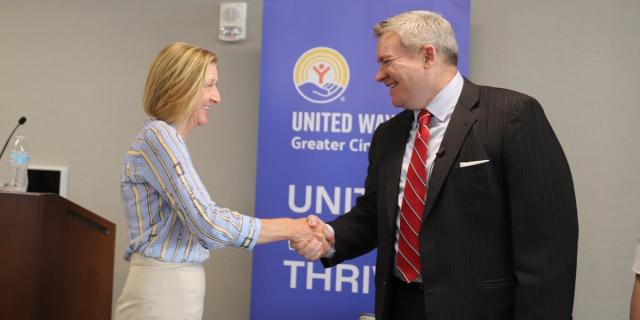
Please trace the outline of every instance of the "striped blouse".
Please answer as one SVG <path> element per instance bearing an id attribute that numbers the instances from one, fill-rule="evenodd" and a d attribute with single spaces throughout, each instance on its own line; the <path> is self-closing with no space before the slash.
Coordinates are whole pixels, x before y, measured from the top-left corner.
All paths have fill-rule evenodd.
<path id="1" fill-rule="evenodd" d="M 231 246 L 249 250 L 253 249 L 260 233 L 261 224 L 259 219 L 241 214 L 219 206 L 212 200 L 194 169 L 186 144 L 173 127 L 165 122 L 157 120 L 148 120 L 134 142 L 130 147 L 124 160 L 121 178 L 121 195 L 126 215 L 128 247 L 124 257 L 128 261 L 134 252 L 166 262 L 191 263 L 204 262 L 209 256 L 209 250 Z"/>

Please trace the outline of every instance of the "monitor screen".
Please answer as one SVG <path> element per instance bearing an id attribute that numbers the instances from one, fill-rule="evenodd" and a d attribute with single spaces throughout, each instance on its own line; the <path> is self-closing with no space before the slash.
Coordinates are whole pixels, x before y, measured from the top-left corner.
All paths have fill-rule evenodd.
<path id="1" fill-rule="evenodd" d="M 61 172 L 58 170 L 52 170 L 36 169 L 28 168 L 28 186 L 27 191 L 31 192 L 48 193 L 53 193 L 60 194 L 60 186 Z"/>

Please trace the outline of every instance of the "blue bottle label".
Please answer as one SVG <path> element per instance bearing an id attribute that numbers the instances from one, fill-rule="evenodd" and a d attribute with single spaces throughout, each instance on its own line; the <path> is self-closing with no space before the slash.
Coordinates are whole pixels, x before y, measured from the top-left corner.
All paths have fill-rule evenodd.
<path id="1" fill-rule="evenodd" d="M 30 159 L 28 154 L 24 152 L 17 152 L 15 151 L 11 153 L 11 162 L 15 165 L 27 165 Z"/>

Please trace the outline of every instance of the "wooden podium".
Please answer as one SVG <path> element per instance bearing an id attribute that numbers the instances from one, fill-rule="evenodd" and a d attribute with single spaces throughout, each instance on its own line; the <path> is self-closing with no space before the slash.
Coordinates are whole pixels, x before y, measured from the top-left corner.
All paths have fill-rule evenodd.
<path id="1" fill-rule="evenodd" d="M 0 192 L 0 319 L 111 319 L 111 313 L 114 261 L 115 225 L 107 220 L 55 194 Z"/>

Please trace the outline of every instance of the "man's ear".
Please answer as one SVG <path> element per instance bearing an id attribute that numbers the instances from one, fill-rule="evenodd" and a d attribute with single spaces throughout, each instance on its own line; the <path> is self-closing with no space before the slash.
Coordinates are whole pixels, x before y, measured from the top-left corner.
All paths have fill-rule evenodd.
<path id="1" fill-rule="evenodd" d="M 420 55 L 423 59 L 423 66 L 426 68 L 431 68 L 433 65 L 435 61 L 436 55 L 436 49 L 433 45 L 429 44 L 425 45 L 423 45 L 420 49 Z"/>

